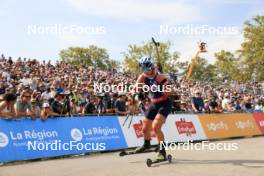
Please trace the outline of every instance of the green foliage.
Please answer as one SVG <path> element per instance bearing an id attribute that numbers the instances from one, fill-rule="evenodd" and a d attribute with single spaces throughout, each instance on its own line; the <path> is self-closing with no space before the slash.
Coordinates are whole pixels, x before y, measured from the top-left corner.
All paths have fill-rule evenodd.
<path id="1" fill-rule="evenodd" d="M 208 64 L 207 60 L 203 58 L 198 58 L 194 66 L 192 74 L 190 78 L 190 79 L 202 81 L 200 82 L 211 82 L 215 81 L 215 76 L 216 78 L 215 71 L 215 66 L 211 64 Z"/>
<path id="2" fill-rule="evenodd" d="M 164 72 L 171 73 L 176 73 L 182 68 L 186 68 L 187 66 L 187 62 L 180 62 L 179 59 L 179 53 L 177 52 L 172 52 L 172 53 L 169 51 L 171 46 L 170 42 L 162 43 L 160 43 L 159 50 L 159 59 L 161 60 L 157 61 L 158 57 L 155 46 L 152 42 L 146 42 L 148 43 L 144 43 L 141 45 L 129 45 L 127 51 L 123 53 L 125 58 L 124 61 L 124 66 L 125 70 L 129 71 L 135 74 L 139 73 L 140 69 L 139 71 L 138 63 L 141 58 L 145 56 L 152 56 L 154 60 L 156 63 L 160 62 L 163 67 L 164 71 Z"/>
<path id="3" fill-rule="evenodd" d="M 110 59 L 106 49 L 102 48 L 100 48 L 94 45 L 90 45 L 88 48 L 76 47 L 71 47 L 67 48 L 69 49 L 61 50 L 59 54 L 61 59 L 63 62 L 78 66 L 93 66 L 97 68 L 104 69 L 113 69 L 119 68 L 120 64 L 118 61 L 112 60 Z"/>
<path id="4" fill-rule="evenodd" d="M 222 50 L 214 55 L 216 60 L 214 64 L 209 66 L 206 62 L 200 59 L 196 64 L 193 70 L 193 75 L 190 77 L 193 79 L 202 81 L 210 75 L 210 80 L 215 83 L 220 83 L 224 81 L 224 80 L 228 82 L 236 80 L 241 82 L 256 81 L 264 81 L 264 16 L 255 16 L 252 21 L 246 21 L 243 31 L 244 37 L 244 41 L 241 45 L 241 49 L 237 50 L 238 56 L 235 56 L 232 52 Z"/>
<path id="5" fill-rule="evenodd" d="M 246 21 L 245 24 L 243 31 L 244 37 L 244 41 L 241 45 L 242 49 L 238 51 L 240 55 L 240 61 L 244 66 L 244 71 L 246 79 L 247 80 L 253 79 L 255 72 L 255 77 L 256 81 L 263 81 L 264 79 L 264 16 L 256 16 L 255 18 L 254 16 L 252 21 Z"/>
<path id="6" fill-rule="evenodd" d="M 195 64 L 192 72 L 191 79 L 198 80 L 204 82 L 211 82 L 215 84 L 221 84 L 224 80 L 229 82 L 235 80 L 243 82 L 253 81 L 264 81 L 264 16 L 256 16 L 250 21 L 246 21 L 243 29 L 244 41 L 241 45 L 241 49 L 237 51 L 238 55 L 236 56 L 229 51 L 222 50 L 214 55 L 216 60 L 214 64 L 210 64 L 203 58 L 199 58 Z M 154 45 L 151 41 L 138 45 L 129 45 L 127 51 L 123 53 L 124 57 L 124 61 L 123 65 L 125 70 L 137 75 L 139 72 L 138 61 L 144 56 L 152 56 L 155 62 L 159 63 L 163 66 L 164 72 L 177 74 L 179 76 L 185 75 L 188 67 L 188 62 L 183 62 L 179 61 L 179 53 L 175 51 L 171 52 L 171 42 L 160 43 L 159 50 L 159 58 Z M 65 50 L 60 50 L 60 56 L 62 61 L 79 66 L 94 66 L 101 69 L 105 69 L 120 68 L 120 62 L 110 59 L 106 49 L 92 45 L 87 48 L 75 47 L 71 47 Z"/>

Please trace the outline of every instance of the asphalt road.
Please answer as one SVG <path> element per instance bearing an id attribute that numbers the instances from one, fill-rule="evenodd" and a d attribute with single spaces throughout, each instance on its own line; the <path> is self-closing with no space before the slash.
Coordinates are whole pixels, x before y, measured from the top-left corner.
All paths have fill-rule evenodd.
<path id="1" fill-rule="evenodd" d="M 221 143 L 227 146 L 233 145 L 236 146 L 232 151 L 214 150 L 207 148 L 203 150 L 182 150 L 184 149 L 169 151 L 173 158 L 172 164 L 168 164 L 167 162 L 154 165 L 150 168 L 146 166 L 145 162 L 147 158 L 153 158 L 157 153 L 151 153 L 121 157 L 118 156 L 118 152 L 93 155 L 71 158 L 49 160 L 45 161 L 29 162 L 21 164 L 2 166 L 0 168 L 0 176 L 80 176 L 129 176 L 127 175 L 136 176 L 156 175 L 173 176 L 177 175 L 182 176 L 260 176 L 264 175 L 264 137 L 257 137 L 253 138 L 247 138 L 212 142 L 214 146 Z"/>

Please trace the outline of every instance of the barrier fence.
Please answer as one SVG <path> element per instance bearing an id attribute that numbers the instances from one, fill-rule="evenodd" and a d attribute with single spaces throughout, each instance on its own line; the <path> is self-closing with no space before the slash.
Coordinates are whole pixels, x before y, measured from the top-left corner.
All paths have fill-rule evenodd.
<path id="1" fill-rule="evenodd" d="M 127 123 L 124 124 L 126 117 L 116 116 L 105 116 L 101 117 L 95 116 L 90 117 L 58 118 L 52 118 L 44 122 L 39 119 L 35 121 L 28 119 L 18 119 L 14 120 L 0 119 L 0 162 L 8 162 L 20 160 L 25 160 L 75 154 L 103 151 L 109 151 L 139 146 L 143 144 L 142 122 L 144 117 L 141 115 L 133 117 L 131 124 Z M 163 128 L 167 142 L 178 142 L 204 140 L 218 139 L 222 139 L 234 137 L 252 136 L 264 134 L 264 113 L 254 113 L 252 114 L 240 113 L 234 114 L 174 114 L 169 116 Z M 152 144 L 157 144 L 154 133 L 152 133 Z"/>

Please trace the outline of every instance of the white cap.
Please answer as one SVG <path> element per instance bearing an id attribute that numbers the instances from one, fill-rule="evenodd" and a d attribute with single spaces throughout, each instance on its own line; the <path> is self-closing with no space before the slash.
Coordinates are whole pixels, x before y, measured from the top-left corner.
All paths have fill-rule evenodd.
<path id="1" fill-rule="evenodd" d="M 227 91 L 224 95 L 224 97 L 228 97 L 229 95 L 229 93 Z"/>
<path id="2" fill-rule="evenodd" d="M 44 103 L 42 107 L 44 108 L 49 107 L 50 107 L 49 103 Z"/>

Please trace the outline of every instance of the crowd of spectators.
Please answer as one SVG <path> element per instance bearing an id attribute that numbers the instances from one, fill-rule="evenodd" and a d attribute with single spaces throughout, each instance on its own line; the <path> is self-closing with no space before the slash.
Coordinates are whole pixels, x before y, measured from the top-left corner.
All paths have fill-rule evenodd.
<path id="1" fill-rule="evenodd" d="M 137 99 L 126 93 L 120 91 L 102 92 L 95 91 L 95 84 L 99 85 L 101 83 L 111 85 L 117 85 L 121 84 L 127 86 L 132 85 L 136 82 L 137 77 L 127 72 L 122 72 L 115 70 L 102 70 L 91 67 L 79 67 L 60 62 L 53 64 L 49 61 L 40 61 L 33 59 L 19 58 L 14 61 L 11 57 L 7 58 L 2 54 L 0 57 L 0 118 L 6 118 L 29 117 L 33 119 L 40 118 L 45 121 L 48 117 L 64 116 L 93 115 L 114 114 L 125 115 L 129 113 L 140 113 L 137 103 Z M 242 111 L 251 112 L 264 112 L 264 83 L 254 82 L 243 84 L 236 82 L 229 84 L 224 84 L 216 87 L 209 83 L 205 84 L 195 81 L 181 79 L 177 79 L 175 76 L 171 75 L 171 83 L 173 87 L 173 113 L 182 112 L 194 113 L 197 112 L 207 112 L 216 113 Z"/>

